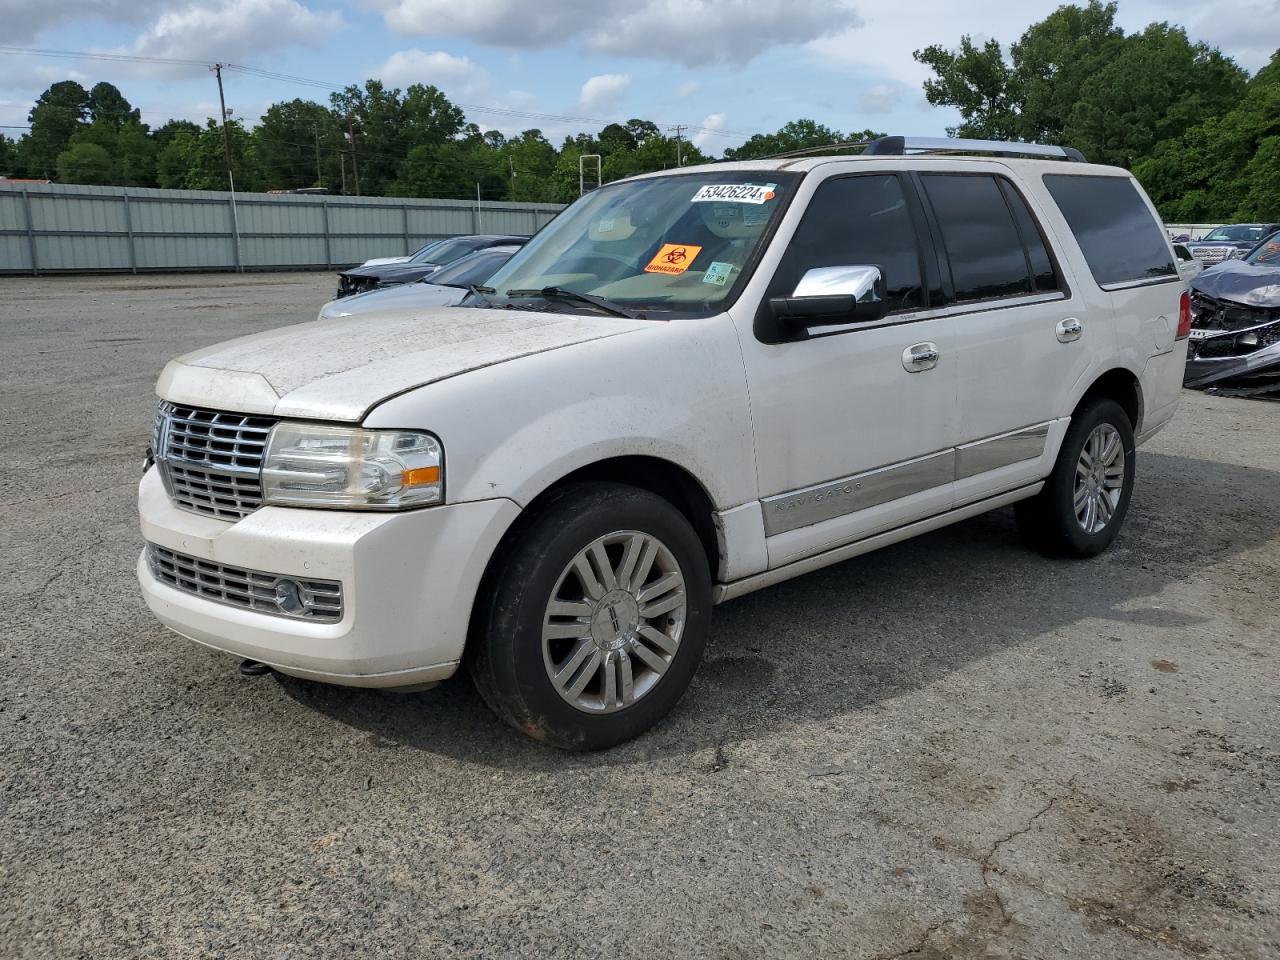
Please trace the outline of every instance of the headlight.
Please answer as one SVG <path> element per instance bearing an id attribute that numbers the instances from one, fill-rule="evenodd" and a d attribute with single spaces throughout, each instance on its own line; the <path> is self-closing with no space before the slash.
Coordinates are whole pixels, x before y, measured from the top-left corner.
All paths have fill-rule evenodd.
<path id="1" fill-rule="evenodd" d="M 378 510 L 394 510 L 440 503 L 443 499 L 443 456 L 440 442 L 428 433 L 319 425 L 284 421 L 276 425 L 270 434 L 262 474 L 264 504 Z"/>

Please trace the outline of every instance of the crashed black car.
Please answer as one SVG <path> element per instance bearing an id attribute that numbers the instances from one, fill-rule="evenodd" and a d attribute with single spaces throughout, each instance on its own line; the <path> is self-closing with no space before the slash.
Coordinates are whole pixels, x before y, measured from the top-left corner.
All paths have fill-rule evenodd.
<path id="1" fill-rule="evenodd" d="M 1241 259 L 1228 260 L 1207 269 L 1191 281 L 1192 324 L 1184 382 L 1186 387 L 1205 388 L 1227 395 L 1280 398 L 1280 231 L 1260 242 Z"/>
<path id="2" fill-rule="evenodd" d="M 528 241 L 527 237 L 503 235 L 466 235 L 452 238 L 424 248 L 407 262 L 358 267 L 341 273 L 335 299 L 369 291 L 376 288 L 419 281 L 444 265 L 479 250 L 500 245 L 522 245 Z"/>

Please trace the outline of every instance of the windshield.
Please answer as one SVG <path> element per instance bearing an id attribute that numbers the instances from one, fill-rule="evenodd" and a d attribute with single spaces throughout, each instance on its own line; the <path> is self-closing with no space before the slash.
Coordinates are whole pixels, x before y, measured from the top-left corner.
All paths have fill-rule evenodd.
<path id="1" fill-rule="evenodd" d="M 514 249 L 493 248 L 476 252 L 430 274 L 425 280 L 432 284 L 463 287 L 485 283 L 494 272 L 513 255 Z"/>
<path id="2" fill-rule="evenodd" d="M 418 262 L 421 260 L 425 260 L 428 253 L 445 242 L 444 240 L 435 240 L 423 246 L 408 257 L 409 262 Z"/>
<path id="3" fill-rule="evenodd" d="M 709 171 L 635 180 L 604 186 L 578 200 L 541 231 L 488 281 L 495 293 L 468 305 L 483 306 L 497 302 L 519 303 L 548 288 L 591 295 L 636 311 L 694 315 L 714 313 L 742 287 L 762 246 L 762 239 L 779 217 L 799 179 L 798 173 Z M 557 296 L 555 309 L 591 312 L 591 305 Z"/>
<path id="4" fill-rule="evenodd" d="M 1257 246 L 1245 257 L 1245 261 L 1251 264 L 1280 264 L 1280 232 L 1273 234 Z"/>
<path id="5" fill-rule="evenodd" d="M 476 243 L 470 240 L 457 238 L 440 241 L 421 250 L 409 261 L 416 264 L 428 263 L 437 264 L 446 264 L 473 252 L 476 248 Z"/>
<path id="6" fill-rule="evenodd" d="M 1257 225 L 1236 225 L 1217 228 L 1202 239 L 1213 241 L 1249 242 L 1256 242 L 1262 239 L 1265 233 L 1264 227 Z"/>

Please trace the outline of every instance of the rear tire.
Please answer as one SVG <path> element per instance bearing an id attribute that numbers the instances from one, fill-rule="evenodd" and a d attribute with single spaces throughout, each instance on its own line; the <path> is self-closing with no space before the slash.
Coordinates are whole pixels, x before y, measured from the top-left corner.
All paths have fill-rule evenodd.
<path id="1" fill-rule="evenodd" d="M 524 520 L 509 549 L 498 559 L 481 592 L 467 652 L 467 666 L 480 695 L 502 720 L 531 737 L 570 751 L 611 747 L 645 732 L 666 716 L 684 694 L 701 659 L 710 625 L 711 579 L 706 554 L 690 523 L 669 502 L 647 491 L 619 484 L 594 483 L 569 486 L 555 493 Z"/>
<path id="2" fill-rule="evenodd" d="M 1076 558 L 1095 557 L 1111 544 L 1123 523 L 1131 497 L 1135 474 L 1135 450 L 1133 426 L 1123 408 L 1112 399 L 1098 398 L 1082 406 L 1072 418 L 1052 472 L 1039 495 L 1015 504 L 1015 514 L 1020 532 L 1029 543 L 1044 552 Z"/>

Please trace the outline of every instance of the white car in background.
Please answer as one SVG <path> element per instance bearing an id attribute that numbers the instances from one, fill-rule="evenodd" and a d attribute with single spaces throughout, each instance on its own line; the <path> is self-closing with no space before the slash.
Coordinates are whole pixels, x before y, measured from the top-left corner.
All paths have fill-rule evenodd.
<path id="1" fill-rule="evenodd" d="M 431 249 L 444 242 L 444 239 L 439 239 L 430 242 L 408 255 L 400 256 L 372 258 L 361 263 L 356 269 L 367 267 L 401 263 L 406 263 L 421 255 L 425 254 Z"/>

